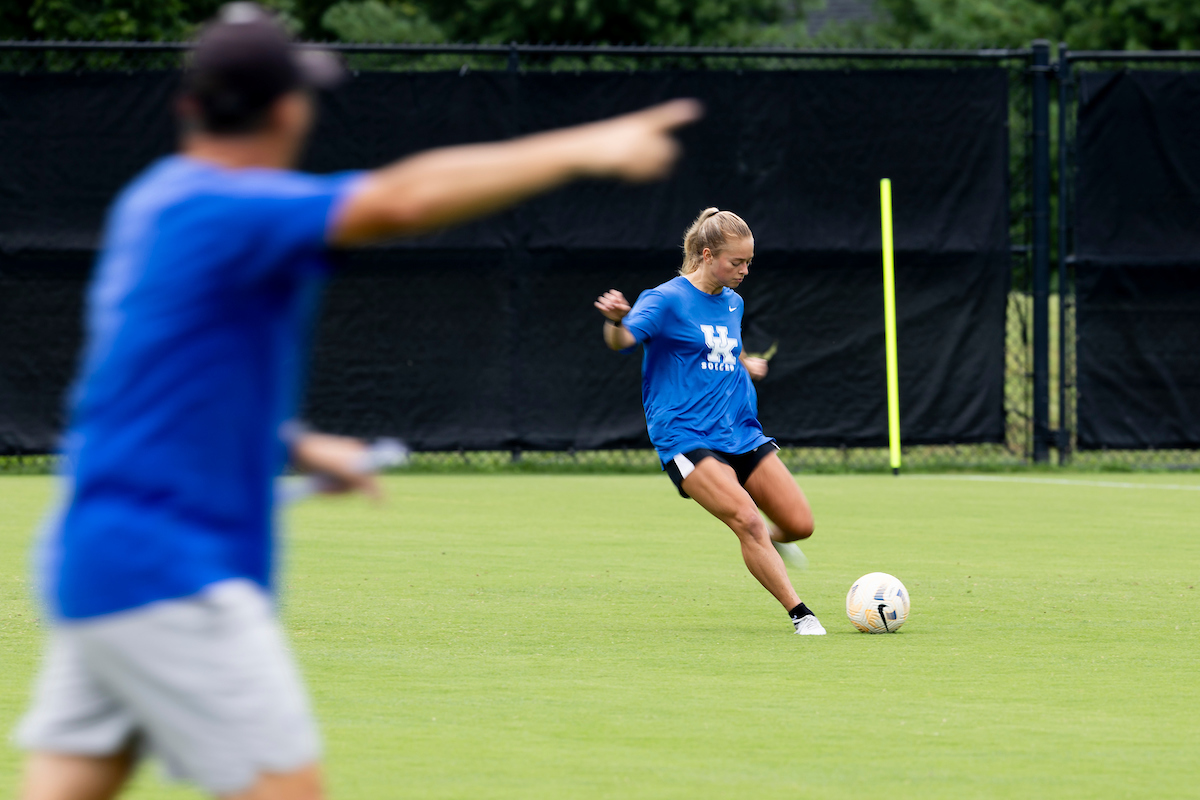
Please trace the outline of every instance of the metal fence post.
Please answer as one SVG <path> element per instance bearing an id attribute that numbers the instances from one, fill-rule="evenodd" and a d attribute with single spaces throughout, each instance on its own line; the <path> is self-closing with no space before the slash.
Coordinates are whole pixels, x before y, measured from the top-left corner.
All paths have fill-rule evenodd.
<path id="1" fill-rule="evenodd" d="M 509 46 L 507 64 L 507 72 L 512 73 L 517 73 L 520 67 L 519 52 L 518 46 L 516 41 L 512 41 Z"/>
<path id="2" fill-rule="evenodd" d="M 1050 171 L 1049 110 L 1050 46 L 1048 40 L 1035 40 L 1032 45 L 1031 79 L 1032 83 L 1033 231 L 1033 459 L 1037 464 L 1049 461 L 1049 232 Z"/>
<path id="3" fill-rule="evenodd" d="M 1059 363 L 1058 397 L 1059 401 L 1059 423 L 1055 435 L 1059 463 L 1063 464 L 1069 459 L 1071 446 L 1071 429 L 1068 411 L 1068 394 L 1071 376 L 1068 366 L 1068 312 L 1071 294 L 1068 275 L 1068 259 L 1070 250 L 1069 209 L 1070 199 L 1068 182 L 1069 160 L 1069 124 L 1071 75 L 1067 43 L 1059 43 L 1057 56 L 1058 100 L 1058 234 L 1057 253 L 1058 257 L 1059 337 L 1058 347 Z"/>

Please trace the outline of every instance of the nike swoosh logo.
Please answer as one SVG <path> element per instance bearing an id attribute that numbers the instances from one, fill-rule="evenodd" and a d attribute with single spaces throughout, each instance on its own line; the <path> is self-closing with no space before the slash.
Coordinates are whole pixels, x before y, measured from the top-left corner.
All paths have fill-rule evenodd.
<path id="1" fill-rule="evenodd" d="M 729 312 L 734 312 L 736 311 L 736 307 L 730 307 L 728 308 Z"/>

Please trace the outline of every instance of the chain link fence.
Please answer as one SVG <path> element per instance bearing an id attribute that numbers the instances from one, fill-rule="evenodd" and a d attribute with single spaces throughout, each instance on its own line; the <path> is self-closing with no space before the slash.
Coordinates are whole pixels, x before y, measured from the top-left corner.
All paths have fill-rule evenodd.
<path id="1" fill-rule="evenodd" d="M 1057 127 L 1060 212 L 1058 218 L 1057 242 L 1059 265 L 1058 302 L 1051 310 L 1061 314 L 1061 325 L 1054 325 L 1055 340 L 1051 351 L 1052 363 L 1056 368 L 1055 423 L 1060 430 L 1059 463 L 1085 471 L 1174 470 L 1200 470 L 1200 450 L 1171 449 L 1123 450 L 1110 449 L 1082 450 L 1077 449 L 1077 317 L 1075 255 L 1075 190 L 1078 166 L 1076 145 L 1079 104 L 1079 81 L 1081 73 L 1089 71 L 1116 72 L 1145 69 L 1195 72 L 1200 69 L 1200 53 L 1188 52 L 1139 53 L 1083 52 L 1071 53 L 1060 44 L 1058 66 L 1060 123 Z"/>
<path id="2" fill-rule="evenodd" d="M 1029 50 L 958 51 L 788 50 L 741 48 L 609 47 L 519 45 L 337 45 L 318 45 L 338 51 L 352 71 L 540 71 L 729 70 L 733 71 L 1005 68 L 1009 77 L 1011 286 L 1006 323 L 1005 441 L 992 444 L 944 445 L 904 447 L 905 467 L 918 470 L 1001 470 L 1023 468 L 1031 463 L 1033 442 L 1032 212 L 1033 176 Z M 172 71 L 182 68 L 188 47 L 183 43 L 0 42 L 0 74 Z M 579 471 L 654 472 L 660 467 L 652 449 L 569 452 L 511 451 L 420 452 L 414 455 L 412 468 L 424 471 Z M 1072 281 L 1067 280 L 1062 304 L 1054 297 L 1052 330 L 1065 332 L 1064 347 L 1052 346 L 1052 385 L 1063 387 L 1052 399 L 1053 428 L 1070 432 L 1074 430 L 1074 310 Z M 1200 453 L 1188 451 L 1154 452 L 1074 452 L 1072 436 L 1059 437 L 1058 462 L 1086 469 L 1124 469 L 1148 467 L 1200 467 Z M 887 448 L 786 448 L 780 453 L 789 468 L 799 471 L 888 471 Z M 1 473 L 42 472 L 52 469 L 54 458 L 42 455 L 0 458 Z M 1073 104 L 1066 118 L 1073 125 Z M 1063 326 L 1056 324 L 1061 310 Z"/>

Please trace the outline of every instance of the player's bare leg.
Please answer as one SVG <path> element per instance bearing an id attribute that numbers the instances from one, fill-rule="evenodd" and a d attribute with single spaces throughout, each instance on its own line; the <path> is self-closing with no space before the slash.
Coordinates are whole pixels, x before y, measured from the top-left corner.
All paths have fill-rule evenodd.
<path id="1" fill-rule="evenodd" d="M 787 566 L 799 570 L 807 570 L 808 558 L 795 542 L 807 538 L 813 533 L 814 525 L 812 511 L 802 491 L 777 455 L 772 453 L 760 462 L 744 485 L 759 507 L 768 516 L 768 526 L 773 544 Z"/>
<path id="2" fill-rule="evenodd" d="M 739 539 L 744 560 L 751 574 L 789 611 L 801 602 L 790 582 L 782 560 L 770 542 L 770 535 L 766 523 L 759 514 L 754 500 L 738 482 L 735 472 L 731 467 L 712 458 L 705 458 L 695 465 L 694 471 L 682 482 L 684 491 L 712 514 L 730 527 Z"/>
<path id="3" fill-rule="evenodd" d="M 696 465 L 693 471 L 682 483 L 685 492 L 716 517 L 726 523 L 739 538 L 745 563 L 752 574 L 787 610 L 797 633 L 808 635 L 824 635 L 825 631 L 811 610 L 801 602 L 791 583 L 782 559 L 772 541 L 767 523 L 759 514 L 754 498 L 738 482 L 735 472 L 731 467 L 712 458 L 704 458 Z M 791 525 L 789 536 L 804 530 L 803 519 L 797 516 L 786 518 L 786 524 Z M 771 488 L 779 478 L 777 469 L 773 480 L 759 482 Z M 811 534 L 811 511 L 808 511 L 807 531 Z M 780 490 L 776 499 L 781 501 L 789 496 Z M 786 473 L 786 469 L 773 454 L 773 458 Z M 800 488 L 788 478 L 797 493 Z"/>
<path id="4" fill-rule="evenodd" d="M 116 796 L 130 776 L 134 766 L 134 759 L 130 751 L 111 756 L 95 757 L 42 752 L 31 753 L 26 762 L 21 800 L 107 800 Z"/>
<path id="5" fill-rule="evenodd" d="M 815 524 L 811 508 L 803 492 L 777 454 L 772 453 L 761 461 L 746 481 L 745 488 L 756 504 L 770 518 L 771 539 L 780 542 L 791 542 L 808 538 L 814 532 Z"/>
<path id="6" fill-rule="evenodd" d="M 249 790 L 235 794 L 222 796 L 222 800 L 320 800 L 324 797 L 320 769 L 316 764 L 288 773 L 263 773 Z"/>

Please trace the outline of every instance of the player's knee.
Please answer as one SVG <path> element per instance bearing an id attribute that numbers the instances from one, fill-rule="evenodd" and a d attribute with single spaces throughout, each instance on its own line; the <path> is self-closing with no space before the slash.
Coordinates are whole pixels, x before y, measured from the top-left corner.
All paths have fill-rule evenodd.
<path id="1" fill-rule="evenodd" d="M 296 800 L 324 800 L 325 796 L 322 779 L 317 771 L 307 771 L 301 776 L 294 789 L 294 793 L 288 796 Z"/>
<path id="2" fill-rule="evenodd" d="M 302 781 L 290 785 L 285 788 L 280 788 L 276 791 L 269 791 L 260 796 L 265 800 L 312 800 L 324 800 L 325 796 L 321 784 L 317 781 Z M 254 800 L 258 800 L 257 794 Z"/>
<path id="3" fill-rule="evenodd" d="M 738 510 L 727 522 L 740 539 L 747 539 L 767 541 L 770 537 L 769 531 L 765 522 L 753 506 L 749 506 Z"/>
<path id="4" fill-rule="evenodd" d="M 324 800 L 325 795 L 319 770 L 315 767 L 309 767 L 291 773 L 281 774 L 262 774 L 255 786 L 246 795 L 237 795 L 238 800 L 280 800 Z"/>

